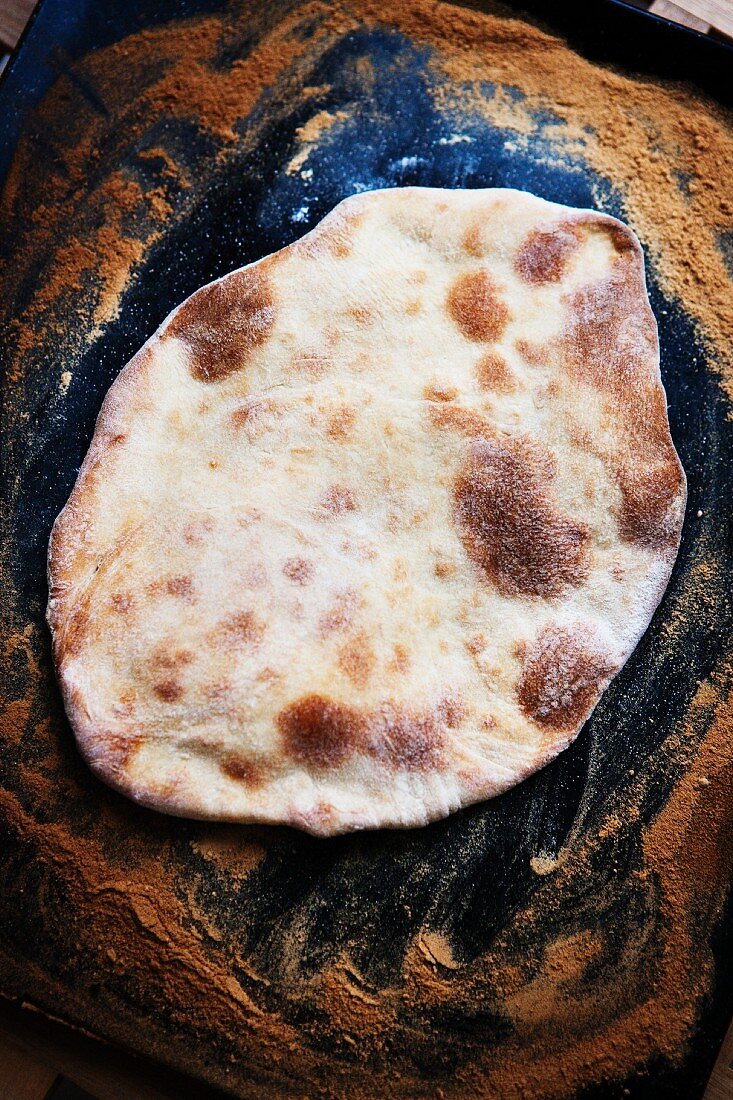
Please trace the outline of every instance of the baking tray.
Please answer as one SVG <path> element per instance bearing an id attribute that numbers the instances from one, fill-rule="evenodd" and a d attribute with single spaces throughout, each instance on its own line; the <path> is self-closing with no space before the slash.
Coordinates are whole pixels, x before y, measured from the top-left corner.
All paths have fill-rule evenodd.
<path id="1" fill-rule="evenodd" d="M 723 776 L 731 761 L 722 706 L 730 676 L 725 647 L 733 625 L 730 515 L 733 485 L 733 441 L 717 336 L 706 331 L 684 293 L 674 293 L 619 181 L 592 166 L 582 141 L 558 138 L 566 103 L 548 96 L 540 107 L 509 79 L 466 81 L 459 67 L 435 69 L 435 56 L 477 26 L 469 53 L 492 71 L 523 62 L 511 9 L 491 7 L 493 33 L 480 37 L 481 18 L 456 6 L 435 21 L 426 8 L 352 18 L 348 5 L 232 4 L 195 0 L 87 2 L 43 0 L 0 86 L 4 176 L 2 325 L 7 345 L 3 378 L 5 702 L 0 760 L 0 991 L 242 1096 L 435 1096 L 700 1097 L 733 1007 L 732 924 L 728 891 L 733 806 Z M 689 505 L 677 567 L 651 628 L 573 746 L 550 766 L 503 797 L 414 832 L 380 832 L 321 841 L 284 828 L 223 827 L 173 820 L 136 807 L 98 783 L 78 759 L 56 688 L 44 622 L 46 545 L 52 520 L 68 496 L 107 388 L 119 370 L 174 306 L 199 285 L 296 239 L 353 189 L 400 184 L 523 187 L 568 205 L 593 206 L 630 219 L 649 248 L 649 292 L 659 326 L 672 432 L 689 478 Z M 525 4 L 528 50 L 546 17 L 588 58 L 641 71 L 626 91 L 631 98 L 671 75 L 697 81 L 676 94 L 725 129 L 731 123 L 715 103 L 730 94 L 731 51 L 619 4 Z M 149 87 L 175 69 L 189 99 L 186 110 Z M 594 68 L 587 87 L 613 97 L 617 71 Z M 252 56 L 284 25 L 290 46 Z M 694 202 L 689 172 L 669 183 Z"/>

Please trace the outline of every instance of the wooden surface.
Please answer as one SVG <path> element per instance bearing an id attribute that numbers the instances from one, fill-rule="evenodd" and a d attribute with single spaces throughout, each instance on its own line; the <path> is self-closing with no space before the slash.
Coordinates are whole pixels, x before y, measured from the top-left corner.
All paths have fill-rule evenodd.
<path id="1" fill-rule="evenodd" d="M 720 37 L 733 38 L 733 0 L 626 0 L 634 6 L 647 10 L 660 17 L 687 27 L 692 30 L 705 34 L 712 33 Z"/>
<path id="2" fill-rule="evenodd" d="M 14 48 L 35 6 L 36 0 L 0 0 L 0 44 L 10 49 Z"/>
<path id="3" fill-rule="evenodd" d="M 710 30 L 710 23 L 693 15 L 689 11 L 670 0 L 653 0 L 648 10 L 652 13 L 673 22 L 678 23 L 700 33 L 707 34 Z"/>
<path id="4" fill-rule="evenodd" d="M 679 0 L 678 4 L 691 16 L 707 23 L 711 27 L 723 34 L 733 38 L 733 3 L 729 0 Z"/>
<path id="5" fill-rule="evenodd" d="M 0 998 L 0 1100 L 43 1100 L 54 1093 L 63 1081 L 66 1086 L 64 1098 L 91 1096 L 99 1100 L 213 1100 L 221 1094 L 208 1090 L 205 1086 L 150 1062 L 128 1055 L 30 1009 L 23 1009 Z"/>
<path id="6" fill-rule="evenodd" d="M 733 1096 L 733 1023 L 732 1021 L 710 1078 L 703 1100 L 730 1100 Z"/>
<path id="7" fill-rule="evenodd" d="M 39 1100 L 47 1095 L 58 1079 L 58 1071 L 46 1061 L 37 1058 L 20 1042 L 16 1041 L 15 1033 L 0 1026 L 0 1097 L 16 1100 Z"/>

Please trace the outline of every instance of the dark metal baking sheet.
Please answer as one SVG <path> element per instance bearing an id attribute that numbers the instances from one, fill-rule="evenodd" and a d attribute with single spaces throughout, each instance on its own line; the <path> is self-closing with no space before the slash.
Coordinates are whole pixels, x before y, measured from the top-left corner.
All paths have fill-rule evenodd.
<path id="1" fill-rule="evenodd" d="M 264 849 L 264 857 L 243 877 L 201 851 L 213 829 L 140 811 L 97 783 L 78 760 L 54 683 L 43 624 L 45 551 L 51 523 L 70 491 L 104 393 L 122 365 L 182 298 L 211 279 L 290 242 L 311 227 L 355 185 L 518 186 L 568 204 L 625 214 L 621 195 L 579 157 L 558 163 L 540 136 L 507 151 L 511 134 L 477 116 L 469 121 L 473 142 L 440 143 L 446 125 L 424 88 L 425 53 L 407 37 L 368 27 L 343 36 L 301 78 L 325 90 L 319 106 L 334 112 L 347 103 L 353 121 L 313 154 L 319 189 L 305 198 L 302 180 L 285 172 L 306 114 L 302 105 L 258 112 L 256 138 L 218 168 L 205 135 L 180 125 L 158 135 L 192 168 L 203 166 L 183 218 L 171 220 L 125 291 L 118 316 L 92 335 L 61 401 L 47 346 L 29 348 L 22 381 L 5 380 L 3 435 L 6 501 L 5 607 L 17 638 L 31 625 L 26 646 L 15 647 L 4 685 L 6 700 L 26 702 L 30 712 L 20 740 L 7 740 L 0 762 L 0 785 L 15 810 L 3 818 L 0 987 L 70 1019 L 246 1095 L 301 1095 L 302 1084 L 275 1066 L 259 1065 L 245 1036 L 192 1018 L 207 974 L 230 975 L 262 1010 L 282 1017 L 323 1070 L 325 1088 L 347 1079 L 353 1051 L 291 983 L 293 966 L 302 989 L 347 952 L 367 996 L 398 981 L 408 945 L 423 928 L 438 929 L 462 966 L 493 948 L 529 902 L 547 914 L 544 928 L 521 950 L 539 952 L 556 937 L 603 928 L 605 949 L 588 981 L 602 984 L 634 940 L 646 942 L 638 998 L 654 998 L 654 974 L 665 946 L 665 917 L 654 905 L 653 885 L 638 881 L 643 829 L 663 808 L 683 766 L 666 749 L 700 682 L 714 670 L 731 627 L 730 503 L 733 486 L 733 447 L 726 400 L 704 358 L 696 327 L 682 303 L 663 295 L 653 267 L 649 270 L 651 300 L 659 324 L 673 435 L 688 475 L 690 500 L 680 556 L 668 593 L 647 635 L 575 744 L 554 763 L 507 795 L 416 832 L 384 832 L 323 842 L 283 829 L 213 830 L 225 848 Z M 112 1 L 44 0 L 0 89 L 4 170 L 20 137 L 37 143 L 37 171 L 23 181 L 27 204 L 43 203 L 47 178 L 65 141 L 64 130 L 44 131 L 32 109 L 60 73 L 70 74 L 73 96 L 86 105 L 95 93 L 75 67 L 78 58 L 130 33 L 221 7 L 215 0 Z M 599 4 L 590 18 L 587 5 L 552 5 L 553 17 L 589 55 L 639 65 L 650 73 L 686 75 L 723 96 L 731 53 L 650 22 L 624 5 Z M 78 909 L 85 890 L 104 890 L 105 875 L 130 887 L 125 902 L 110 902 L 109 929 L 128 920 L 130 896 L 135 899 L 143 939 L 158 862 L 174 885 L 176 934 L 200 941 L 199 974 L 166 984 L 151 962 L 145 975 L 88 947 L 80 954 L 85 921 L 100 922 L 98 908 Z M 581 1093 L 585 1096 L 699 1097 L 733 1007 L 732 920 L 707 928 L 702 917 L 695 933 L 716 964 L 691 1045 L 679 1065 L 659 1061 Z M 467 998 L 461 1008 L 405 1016 L 388 1036 L 382 1055 L 448 1095 L 472 1043 L 501 1051 L 508 1020 Z M 573 838 L 599 828 L 610 796 L 631 786 L 630 772 L 647 775 L 639 816 L 596 847 L 586 875 L 557 887 L 531 869 L 532 856 L 555 857 Z M 717 570 L 703 615 L 689 619 L 668 644 L 664 632 L 675 607 L 688 602 L 703 550 Z M 22 313 L 44 268 L 41 254 L 16 283 L 14 267 L 4 268 L 4 324 Z M 94 878 L 80 883 L 48 845 L 67 833 L 94 864 Z M 112 142 L 100 154 L 98 172 L 111 172 L 136 151 Z M 358 58 L 369 58 L 377 77 L 368 96 L 351 77 Z M 156 945 L 160 960 L 175 958 L 176 938 L 160 933 Z M 67 325 L 77 324 L 71 295 Z M 652 61 L 643 43 L 657 44 Z"/>

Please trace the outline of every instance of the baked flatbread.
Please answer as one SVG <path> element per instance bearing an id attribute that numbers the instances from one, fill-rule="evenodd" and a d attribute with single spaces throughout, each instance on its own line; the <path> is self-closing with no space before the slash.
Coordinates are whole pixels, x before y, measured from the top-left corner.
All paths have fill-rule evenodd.
<path id="1" fill-rule="evenodd" d="M 349 197 L 299 242 L 202 288 L 174 311 L 110 387 L 73 494 L 54 526 L 49 555 L 49 610 L 59 682 L 81 751 L 98 776 L 142 804 L 193 818 L 287 823 L 320 835 L 364 828 L 420 825 L 512 787 L 570 744 L 651 620 L 675 560 L 685 504 L 685 479 L 669 433 L 655 322 L 647 302 L 642 251 L 632 231 L 611 217 L 556 205 L 518 191 L 399 188 Z"/>

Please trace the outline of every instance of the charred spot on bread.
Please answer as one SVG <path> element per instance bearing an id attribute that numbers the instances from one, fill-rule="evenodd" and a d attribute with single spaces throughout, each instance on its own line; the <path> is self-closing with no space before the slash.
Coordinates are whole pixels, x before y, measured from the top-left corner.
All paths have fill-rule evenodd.
<path id="1" fill-rule="evenodd" d="M 222 772 L 229 778 L 249 788 L 255 788 L 261 786 L 264 781 L 263 769 L 256 763 L 241 753 L 229 752 L 223 758 L 220 765 Z"/>
<path id="2" fill-rule="evenodd" d="M 541 727 L 558 732 L 572 730 L 584 719 L 607 685 L 617 666 L 612 656 L 588 628 L 581 625 L 571 628 L 551 625 L 544 628 L 524 650 L 521 675 L 517 686 L 517 697 L 519 705 L 528 718 Z"/>
<path id="3" fill-rule="evenodd" d="M 479 360 L 476 366 L 477 381 L 482 390 L 495 393 L 508 393 L 516 388 L 517 381 L 504 356 L 495 351 L 489 350 Z"/>
<path id="4" fill-rule="evenodd" d="M 581 584 L 587 576 L 589 535 L 586 528 L 561 512 L 548 491 L 555 474 L 553 458 L 539 443 L 526 437 L 497 437 L 475 443 L 454 487 L 454 514 L 464 546 L 470 558 L 502 593 L 514 596 L 553 597 Z"/>
<path id="5" fill-rule="evenodd" d="M 577 224 L 570 222 L 560 222 L 553 226 L 533 229 L 525 239 L 518 251 L 515 261 L 515 268 L 519 276 L 524 282 L 536 285 L 559 282 L 565 273 L 569 260 L 578 249 L 582 240 L 581 232 Z"/>
<path id="6" fill-rule="evenodd" d="M 201 289 L 178 309 L 166 327 L 164 336 L 178 338 L 186 344 L 190 352 L 189 367 L 194 377 L 201 382 L 215 383 L 246 366 L 254 351 L 267 341 L 274 325 L 276 314 L 274 296 L 269 278 L 261 266 L 238 271 Z"/>
<path id="7" fill-rule="evenodd" d="M 294 760 L 317 771 L 338 766 L 360 746 L 364 736 L 364 717 L 356 708 L 338 703 L 320 694 L 310 694 L 296 701 L 279 713 L 277 723 L 286 753 Z"/>
<path id="8" fill-rule="evenodd" d="M 499 340 L 510 319 L 509 308 L 501 296 L 498 287 L 487 271 L 482 269 L 466 272 L 455 278 L 449 289 L 446 306 L 449 315 L 464 336 L 472 342 L 486 342 Z"/>
<path id="9" fill-rule="evenodd" d="M 184 694 L 184 688 L 174 677 L 168 677 L 153 684 L 153 689 L 157 697 L 164 702 L 169 703 L 175 702 Z"/>

